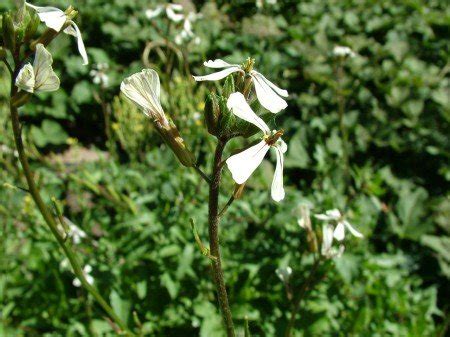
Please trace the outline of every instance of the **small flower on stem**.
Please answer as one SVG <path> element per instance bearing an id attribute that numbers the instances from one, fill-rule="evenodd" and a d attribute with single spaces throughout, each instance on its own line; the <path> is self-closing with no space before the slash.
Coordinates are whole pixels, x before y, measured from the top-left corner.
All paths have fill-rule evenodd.
<path id="1" fill-rule="evenodd" d="M 276 274 L 283 283 L 287 284 L 292 274 L 292 268 L 289 266 L 285 266 L 287 267 L 281 267 L 276 269 Z"/>
<path id="2" fill-rule="evenodd" d="M 336 240 L 341 241 L 345 238 L 345 229 L 349 230 L 352 235 L 359 238 L 364 236 L 359 232 L 343 217 L 338 209 L 331 209 L 333 210 L 328 210 L 323 214 L 319 214 L 315 215 L 316 218 L 323 221 L 331 222 L 336 222 L 336 226 L 333 235 Z"/>
<path id="3" fill-rule="evenodd" d="M 68 235 L 72 238 L 72 242 L 76 245 L 80 244 L 82 239 L 86 238 L 87 236 L 86 232 L 85 232 L 80 228 L 68 219 L 66 218 L 64 218 L 65 223 L 68 225 L 69 231 Z"/>
<path id="4" fill-rule="evenodd" d="M 63 32 L 66 34 L 74 36 L 77 40 L 77 44 L 78 48 L 80 54 L 83 59 L 83 65 L 88 65 L 88 58 L 85 47 L 80 30 L 79 29 L 75 22 L 72 21 L 66 14 L 66 13 L 59 9 L 54 7 L 45 7 L 35 6 L 31 4 L 26 2 L 25 4 L 36 11 L 41 21 L 45 23 L 48 28 L 52 29 L 57 32 L 60 32 L 68 20 L 69 26 L 66 27 Z"/>
<path id="5" fill-rule="evenodd" d="M 335 46 L 333 50 L 333 55 L 337 56 L 338 57 L 347 57 L 347 56 L 351 58 L 355 57 L 356 55 L 349 47 L 343 46 Z"/>
<path id="6" fill-rule="evenodd" d="M 287 103 L 282 97 L 288 97 L 288 92 L 285 90 L 280 88 L 270 81 L 260 73 L 253 69 L 252 69 L 247 73 L 253 81 L 257 97 L 261 105 L 273 113 L 277 113 L 287 107 Z M 215 61 L 209 60 L 204 62 L 204 66 L 211 68 L 220 69 L 224 68 L 223 70 L 204 76 L 193 76 L 196 81 L 213 81 L 222 79 L 233 73 L 238 72 L 246 76 L 246 68 L 242 65 L 234 64 L 230 64 L 220 59 L 213 60 Z"/>
<path id="7" fill-rule="evenodd" d="M 160 103 L 160 82 L 159 77 L 156 71 L 152 69 L 145 69 L 140 72 L 130 76 L 122 81 L 120 88 L 123 94 L 140 108 L 146 115 L 152 119 L 156 129 L 163 139 L 174 152 L 180 161 L 184 166 L 191 167 L 195 165 L 195 158 L 185 145 L 184 141 L 175 125 L 165 114 Z"/>
<path id="8" fill-rule="evenodd" d="M 109 82 L 109 77 L 106 73 L 109 67 L 107 63 L 98 63 L 95 68 L 91 70 L 89 74 L 92 78 L 94 84 L 100 85 L 101 87 L 105 88 L 108 86 Z"/>
<path id="9" fill-rule="evenodd" d="M 87 282 L 92 285 L 94 283 L 94 279 L 90 273 L 92 272 L 92 268 L 90 265 L 86 265 L 83 269 L 83 272 Z M 81 281 L 77 278 L 75 278 L 72 283 L 75 287 L 80 287 L 82 286 Z"/>
<path id="10" fill-rule="evenodd" d="M 323 224 L 322 229 L 322 239 L 321 254 L 326 258 L 330 259 L 335 258 L 339 258 L 343 253 L 345 249 L 344 245 L 340 244 L 338 250 L 334 247 L 332 247 L 334 229 L 332 225 L 328 224 Z"/>
<path id="11" fill-rule="evenodd" d="M 32 93 L 37 92 L 47 92 L 56 91 L 60 85 L 60 80 L 53 70 L 52 65 L 53 61 L 52 56 L 42 44 L 37 44 L 36 49 L 35 58 L 33 64 L 27 63 L 22 67 L 17 76 L 15 82 L 16 86 L 22 90 Z"/>
<path id="12" fill-rule="evenodd" d="M 180 4 L 175 4 L 169 3 L 169 4 L 157 6 L 155 9 L 148 9 L 145 13 L 148 19 L 152 19 L 159 16 L 163 11 L 165 11 L 167 16 L 171 21 L 175 22 L 179 22 L 183 20 L 184 16 L 181 12 L 183 11 L 183 6 Z"/>
<path id="13" fill-rule="evenodd" d="M 285 195 L 283 184 L 283 176 L 284 154 L 287 150 L 287 145 L 281 138 L 283 131 L 271 131 L 265 122 L 261 118 L 256 115 L 246 101 L 244 96 L 241 93 L 237 92 L 230 95 L 227 102 L 227 106 L 232 112 L 236 116 L 256 126 L 264 133 L 261 142 L 237 154 L 232 156 L 226 160 L 227 165 L 232 174 L 233 179 L 238 184 L 244 184 L 250 176 L 261 163 L 270 148 L 274 148 L 276 152 L 277 162 L 271 189 L 271 197 L 277 202 L 282 200 Z"/>

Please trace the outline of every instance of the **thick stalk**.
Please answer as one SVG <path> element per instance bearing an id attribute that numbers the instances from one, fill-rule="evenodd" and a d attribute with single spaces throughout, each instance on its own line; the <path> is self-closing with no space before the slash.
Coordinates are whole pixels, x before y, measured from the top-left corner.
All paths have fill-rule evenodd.
<path id="1" fill-rule="evenodd" d="M 80 263 L 76 255 L 71 246 L 67 243 L 58 229 L 58 225 L 55 219 L 45 204 L 35 183 L 33 174 L 26 155 L 21 134 L 21 127 L 17 108 L 10 104 L 11 117 L 15 143 L 19 158 L 28 186 L 29 191 L 36 205 L 57 242 L 64 252 L 70 263 L 76 276 L 81 282 L 83 286 L 97 301 L 100 305 L 111 318 L 123 331 L 127 332 L 129 336 L 133 336 L 125 324 L 116 314 L 113 310 L 98 292 L 96 288 L 87 282 Z M 12 83 L 11 94 L 12 98 L 16 92 L 15 86 Z"/>
<path id="2" fill-rule="evenodd" d="M 305 296 L 306 292 L 310 287 L 312 281 L 314 277 L 321 260 L 319 257 L 314 263 L 312 267 L 309 275 L 307 279 L 303 284 L 299 292 L 299 295 L 294 304 L 292 309 L 291 316 L 286 329 L 285 332 L 285 337 L 291 337 L 292 332 L 295 324 L 297 314 L 300 310 L 301 304 Z"/>
<path id="3" fill-rule="evenodd" d="M 211 180 L 209 195 L 209 227 L 210 253 L 217 259 L 211 259 L 211 263 L 216 287 L 217 291 L 219 304 L 228 337 L 235 337 L 235 334 L 232 317 L 227 294 L 221 262 L 219 235 L 219 230 L 220 218 L 218 214 L 219 209 L 218 207 L 219 195 L 222 167 L 222 155 L 226 142 L 220 140 L 216 148 L 213 166 L 213 172 Z"/>

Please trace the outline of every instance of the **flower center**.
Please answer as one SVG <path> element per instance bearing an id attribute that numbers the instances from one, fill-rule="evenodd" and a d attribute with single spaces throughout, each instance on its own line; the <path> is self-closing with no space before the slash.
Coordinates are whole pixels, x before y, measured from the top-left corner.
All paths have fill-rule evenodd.
<path id="1" fill-rule="evenodd" d="M 266 135 L 264 138 L 264 139 L 269 146 L 273 146 L 284 133 L 284 130 L 277 130 L 279 131 L 275 131 L 270 135 Z"/>

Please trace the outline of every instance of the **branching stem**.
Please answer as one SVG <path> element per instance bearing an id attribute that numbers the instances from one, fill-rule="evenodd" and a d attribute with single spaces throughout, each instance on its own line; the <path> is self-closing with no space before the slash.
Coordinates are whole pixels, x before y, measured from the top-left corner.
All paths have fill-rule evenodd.
<path id="1" fill-rule="evenodd" d="M 219 191 L 221 178 L 222 166 L 221 164 L 222 160 L 223 151 L 227 142 L 220 140 L 216 148 L 213 166 L 213 171 L 209 193 L 209 228 L 210 252 L 216 259 L 211 261 L 212 268 L 217 291 L 219 304 L 224 323 L 226 329 L 227 337 L 235 337 L 234 327 L 225 284 L 221 261 L 219 237 L 219 232 L 220 216 L 218 213 Z"/>

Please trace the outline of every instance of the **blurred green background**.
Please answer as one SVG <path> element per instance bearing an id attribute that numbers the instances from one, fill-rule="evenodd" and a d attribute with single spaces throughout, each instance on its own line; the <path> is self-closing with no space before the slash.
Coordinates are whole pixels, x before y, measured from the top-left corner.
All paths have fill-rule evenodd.
<path id="1" fill-rule="evenodd" d="M 273 82 L 289 91 L 288 108 L 277 115 L 275 124 L 286 131 L 284 138 L 289 146 L 285 166 L 286 200 L 276 205 L 268 194 L 275 162 L 269 159 L 253 174 L 242 200 L 234 203 L 223 221 L 221 236 L 226 280 L 236 324 L 241 328 L 247 315 L 253 336 L 282 336 L 289 316 L 290 305 L 275 269 L 287 265 L 293 267 L 292 284 L 301 285 L 312 263 L 303 230 L 297 224 L 299 204 L 310 204 L 314 213 L 340 207 L 366 238 L 347 240 L 345 255 L 320 267 L 323 278 L 308 294 L 296 324 L 296 336 L 444 336 L 449 322 L 450 274 L 450 173 L 449 34 L 450 10 L 445 0 L 417 1 L 182 1 L 184 13 L 202 13 L 192 25 L 196 37 L 177 43 L 183 24 L 170 22 L 164 14 L 148 20 L 144 10 L 156 8 L 156 1 L 114 0 L 75 0 L 71 3 L 80 13 L 77 19 L 92 63 L 83 67 L 73 39 L 61 35 L 49 48 L 55 58 L 54 69 L 61 79 L 61 89 L 54 93 L 36 95 L 21 113 L 26 141 L 39 184 L 47 201 L 54 196 L 63 203 L 64 215 L 88 234 L 76 248 L 85 263 L 91 265 L 96 284 L 122 318 L 136 327 L 136 314 L 149 336 L 223 337 L 208 261 L 197 248 L 188 219 L 194 217 L 202 240 L 207 241 L 207 187 L 193 171 L 182 167 L 153 130 L 149 121 L 118 94 L 121 79 L 148 66 L 161 73 L 163 109 L 170 114 L 204 167 L 210 165 L 214 140 L 204 129 L 202 115 L 206 93 L 220 88 L 219 83 L 196 84 L 190 74 L 206 74 L 202 61 L 217 58 L 240 63 L 250 56 L 256 59 L 256 68 Z M 25 186 L 14 151 L 6 101 L 10 82 L 5 69 L 0 68 L 0 336 L 115 336 L 102 311 L 82 289 L 72 286 L 73 276 L 28 194 L 10 186 Z M 357 56 L 342 61 L 331 53 L 336 45 L 350 46 Z M 234 186 L 229 173 L 225 173 L 221 202 L 225 203 Z M 70 3 L 54 0 L 32 3 L 66 8 Z M 13 8 L 11 0 L 0 3 L 1 12 Z M 99 81 L 92 69 L 108 76 L 107 83 Z M 237 148 L 244 143 L 237 139 L 229 148 Z"/>

